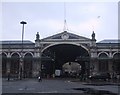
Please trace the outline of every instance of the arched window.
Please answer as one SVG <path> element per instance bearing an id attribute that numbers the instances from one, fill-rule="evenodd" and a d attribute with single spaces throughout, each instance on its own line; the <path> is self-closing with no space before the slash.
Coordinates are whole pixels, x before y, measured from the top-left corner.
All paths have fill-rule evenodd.
<path id="1" fill-rule="evenodd" d="M 118 60 L 119 58 L 120 60 L 120 53 L 115 53 L 113 57 L 113 58 Z"/>
<path id="2" fill-rule="evenodd" d="M 2 77 L 5 77 L 7 73 L 7 55 L 5 53 L 1 53 L 3 54 L 0 54 L 0 58 L 2 58 Z"/>
<path id="3" fill-rule="evenodd" d="M 115 72 L 120 74 L 120 69 L 119 71 L 120 67 L 120 51 L 119 53 L 115 53 L 113 56 L 113 69 Z"/>
<path id="4" fill-rule="evenodd" d="M 100 59 L 107 59 L 108 57 L 109 56 L 105 53 L 101 53 L 99 56 Z"/>
<path id="5" fill-rule="evenodd" d="M 11 57 L 11 62 L 10 71 L 11 75 L 18 75 L 19 71 L 19 58 L 20 60 L 18 53 L 13 53 Z"/>
<path id="6" fill-rule="evenodd" d="M 108 71 L 108 55 L 105 53 L 101 53 L 99 56 L 99 70 L 100 72 L 104 72 Z"/>

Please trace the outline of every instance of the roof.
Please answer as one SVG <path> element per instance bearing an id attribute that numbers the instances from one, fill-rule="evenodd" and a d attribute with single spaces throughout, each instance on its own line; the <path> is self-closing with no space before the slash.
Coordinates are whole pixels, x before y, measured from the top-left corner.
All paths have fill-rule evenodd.
<path id="1" fill-rule="evenodd" d="M 112 46 L 120 46 L 120 40 L 114 39 L 110 40 L 112 39 L 106 39 L 104 40 L 103 40 L 99 42 L 97 42 L 97 46 L 109 46 L 107 47 Z"/>
<path id="2" fill-rule="evenodd" d="M 11 40 L 7 41 L 0 41 L 0 45 L 1 44 L 3 49 L 13 48 L 17 49 L 22 48 L 22 41 L 18 40 Z M 30 48 L 28 49 L 34 49 L 35 43 L 32 42 L 28 40 L 24 40 L 23 43 L 23 48 L 28 48 L 26 49 Z"/>
<path id="3" fill-rule="evenodd" d="M 102 43 L 109 44 L 113 44 L 120 43 L 120 39 L 112 39 L 114 40 L 108 39 L 104 39 L 106 40 L 103 40 L 97 43 L 101 43 L 102 45 Z"/>
<path id="4" fill-rule="evenodd" d="M 22 41 L 18 40 L 11 40 L 7 41 L 0 41 L 0 44 L 22 44 Z M 35 44 L 33 42 L 28 40 L 24 40 L 23 43 L 24 44 Z"/>

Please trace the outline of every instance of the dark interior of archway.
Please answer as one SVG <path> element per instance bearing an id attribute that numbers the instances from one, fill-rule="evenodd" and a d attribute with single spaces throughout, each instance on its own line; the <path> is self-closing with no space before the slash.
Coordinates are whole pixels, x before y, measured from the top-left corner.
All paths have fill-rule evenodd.
<path id="1" fill-rule="evenodd" d="M 113 57 L 114 61 L 113 59 L 113 71 L 114 71 L 118 74 L 120 74 L 120 69 L 119 71 L 120 66 L 119 62 L 120 64 L 120 53 L 116 53 Z"/>
<path id="2" fill-rule="evenodd" d="M 67 62 L 75 62 L 77 57 L 89 57 L 89 55 L 87 51 L 86 49 L 85 51 L 85 49 L 81 47 L 76 45 L 66 44 L 58 44 L 60 45 L 55 45 L 50 47 L 45 50 L 44 51 L 42 55 L 42 56 L 46 57 L 45 56 L 50 58 L 49 62 L 48 59 L 46 62 L 45 60 L 41 62 L 43 63 L 41 64 L 44 64 L 44 67 L 48 69 L 47 70 L 48 72 L 46 73 L 53 73 L 55 69 L 59 69 L 62 70 L 62 65 L 66 63 Z M 81 59 L 80 61 L 79 59 L 79 62 L 82 66 L 85 70 L 84 66 L 85 67 L 84 65 L 85 61 Z"/>
<path id="3" fill-rule="evenodd" d="M 11 60 L 10 71 L 11 75 L 13 75 L 18 74 L 19 70 L 19 55 L 16 53 L 14 53 L 11 58 Z"/>
<path id="4" fill-rule="evenodd" d="M 100 72 L 104 72 L 108 71 L 108 57 L 105 53 L 101 53 L 99 56 L 99 60 L 100 58 L 99 63 L 99 70 Z"/>
<path id="5" fill-rule="evenodd" d="M 7 71 L 6 65 L 7 67 L 6 63 L 7 65 L 7 57 L 3 52 L 0 56 L 1 58 L 2 56 L 2 77 L 5 77 L 7 74 L 6 70 Z"/>
<path id="6" fill-rule="evenodd" d="M 32 64 L 33 58 L 31 54 L 29 53 L 25 55 L 24 58 L 24 74 L 23 72 L 24 78 L 26 78 L 32 77 Z"/>

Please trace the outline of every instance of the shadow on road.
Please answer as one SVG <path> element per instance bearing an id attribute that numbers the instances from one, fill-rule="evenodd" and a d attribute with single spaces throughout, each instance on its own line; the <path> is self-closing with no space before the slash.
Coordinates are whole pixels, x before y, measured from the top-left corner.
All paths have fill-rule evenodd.
<path id="1" fill-rule="evenodd" d="M 71 88 L 74 90 L 79 90 L 83 91 L 85 95 L 87 94 L 92 95 L 118 95 L 115 93 L 113 93 L 109 91 L 101 90 L 96 90 L 92 88 Z"/>

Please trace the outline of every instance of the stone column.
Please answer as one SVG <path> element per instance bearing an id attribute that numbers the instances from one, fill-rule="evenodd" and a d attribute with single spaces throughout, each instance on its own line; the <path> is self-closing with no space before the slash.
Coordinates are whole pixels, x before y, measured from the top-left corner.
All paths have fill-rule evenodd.
<path id="1" fill-rule="evenodd" d="M 39 58 L 34 58 L 33 67 L 32 77 L 38 77 L 40 69 L 39 60 Z"/>
<path id="2" fill-rule="evenodd" d="M 98 60 L 95 58 L 91 58 L 90 64 L 90 68 L 91 74 L 90 72 L 91 75 L 97 72 L 98 72 L 99 68 L 98 67 Z"/>
<path id="3" fill-rule="evenodd" d="M 99 70 L 98 65 L 97 53 L 97 49 L 96 46 L 91 46 L 90 52 L 91 56 L 90 64 L 92 71 L 91 69 L 91 74 L 93 74 L 97 72 L 98 72 L 98 68 Z"/>
<path id="4" fill-rule="evenodd" d="M 18 77 L 21 81 L 23 77 L 24 65 L 24 61 L 23 52 L 21 52 L 21 55 L 19 61 L 19 73 Z"/>
<path id="5" fill-rule="evenodd" d="M 35 67 L 34 67 L 35 70 L 34 70 L 34 74 L 32 74 L 37 76 L 37 73 L 39 75 L 41 73 L 41 43 L 40 43 L 42 41 L 40 40 L 40 35 L 39 35 L 39 32 L 37 32 L 37 34 L 36 34 L 36 40 L 35 40 L 35 65 L 34 65 Z M 36 68 L 36 69 L 35 68 Z"/>
<path id="6" fill-rule="evenodd" d="M 97 72 L 99 72 L 99 61 L 96 59 L 94 63 L 95 65 L 94 71 Z"/>
<path id="7" fill-rule="evenodd" d="M 113 71 L 113 60 L 111 58 L 108 62 L 108 70 L 111 74 Z"/>

